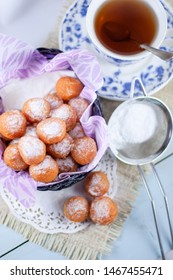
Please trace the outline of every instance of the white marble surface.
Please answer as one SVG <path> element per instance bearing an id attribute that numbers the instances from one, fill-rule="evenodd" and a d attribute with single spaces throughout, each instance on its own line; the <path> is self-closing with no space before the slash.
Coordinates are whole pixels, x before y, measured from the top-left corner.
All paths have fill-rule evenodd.
<path id="1" fill-rule="evenodd" d="M 0 3 L 0 11 L 4 13 L 0 18 L 0 32 L 2 32 L 16 37 L 36 47 L 40 47 L 54 27 L 59 10 L 60 11 L 63 0 L 40 0 L 34 1 L 22 0 L 2 0 Z M 107 256 L 103 256 L 103 259 L 137 259 L 141 260 L 148 259 L 156 259 L 160 258 L 160 253 L 158 245 L 156 233 L 153 221 L 151 206 L 143 186 L 141 182 L 141 188 L 139 196 L 136 201 L 133 209 L 122 230 L 122 234 L 116 242 L 113 242 L 113 249 L 111 254 Z M 29 259 L 65 259 L 61 255 L 47 250 L 30 242 L 28 242 L 5 255 L 4 254 L 26 241 L 23 237 L 3 225 L 0 225 L 0 256 L 4 255 L 1 259 L 12 259 L 16 260 Z M 158 213 L 159 226 L 164 247 L 165 252 L 169 251 L 171 247 L 170 237 L 168 227 L 166 216 L 164 208 L 164 203 L 153 177 L 149 174 L 147 178 L 153 194 L 156 199 L 156 205 Z M 171 157 L 157 165 L 157 169 L 169 198 L 171 213 L 171 219 L 173 223 L 173 174 L 171 171 L 173 164 L 173 157 Z M 167 154 L 173 151 L 173 140 L 167 152 Z M 18 2 L 18 5 L 14 7 L 14 2 Z"/>

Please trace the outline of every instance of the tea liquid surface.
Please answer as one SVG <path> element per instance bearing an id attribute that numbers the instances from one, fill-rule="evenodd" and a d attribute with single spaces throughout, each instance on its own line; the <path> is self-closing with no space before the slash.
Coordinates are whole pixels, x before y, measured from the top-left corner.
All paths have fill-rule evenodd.
<path id="1" fill-rule="evenodd" d="M 118 23 L 126 28 L 130 31 L 130 37 L 136 40 L 141 43 L 151 44 L 157 32 L 157 28 L 158 24 L 156 16 L 154 12 L 150 6 L 146 3 L 142 1 L 138 0 L 110 0 L 103 3 L 103 4 L 98 11 L 95 17 L 95 30 L 98 38 L 101 43 L 107 48 L 112 51 L 117 53 L 126 55 L 138 53 L 144 50 L 139 47 L 139 46 L 132 41 L 128 39 L 124 41 L 118 42 L 111 40 L 103 27 L 104 23 L 109 21 Z"/>

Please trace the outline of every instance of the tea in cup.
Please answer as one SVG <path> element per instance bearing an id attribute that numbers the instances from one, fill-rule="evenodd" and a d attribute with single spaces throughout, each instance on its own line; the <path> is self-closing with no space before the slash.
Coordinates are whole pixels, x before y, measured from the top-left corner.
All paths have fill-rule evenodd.
<path id="1" fill-rule="evenodd" d="M 86 21 L 87 30 L 90 38 L 99 53 L 106 59 L 112 62 L 124 62 L 131 63 L 146 57 L 151 54 L 149 52 L 141 48 L 139 44 L 147 44 L 158 49 L 165 37 L 167 30 L 167 18 L 165 10 L 163 6 L 159 0 L 92 0 L 87 12 Z"/>

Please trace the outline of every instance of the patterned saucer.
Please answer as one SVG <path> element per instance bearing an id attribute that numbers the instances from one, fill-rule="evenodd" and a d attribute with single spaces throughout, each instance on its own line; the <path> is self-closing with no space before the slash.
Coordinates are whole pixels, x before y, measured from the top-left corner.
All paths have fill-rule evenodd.
<path id="1" fill-rule="evenodd" d="M 129 98 L 131 86 L 131 82 L 134 77 L 140 77 L 145 87 L 148 94 L 152 94 L 164 87 L 173 76 L 173 60 L 166 62 L 153 55 L 150 55 L 146 58 L 135 63 L 124 66 L 120 64 L 118 65 L 105 61 L 96 51 L 88 36 L 85 24 L 85 19 L 88 7 L 91 1 L 92 0 L 81 0 L 74 3 L 67 12 L 62 20 L 59 37 L 60 47 L 61 51 L 68 51 L 77 48 L 85 48 L 94 53 L 97 57 L 101 66 L 104 78 L 104 83 L 101 89 L 97 92 L 99 96 L 108 99 L 116 100 L 120 101 Z M 161 1 L 167 14 L 168 31 L 164 41 L 162 44 L 161 49 L 173 51 L 173 9 L 163 0 Z"/>

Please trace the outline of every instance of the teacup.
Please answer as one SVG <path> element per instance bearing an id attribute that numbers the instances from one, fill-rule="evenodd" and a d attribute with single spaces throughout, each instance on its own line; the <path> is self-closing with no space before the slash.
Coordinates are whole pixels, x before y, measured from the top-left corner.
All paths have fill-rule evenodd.
<path id="1" fill-rule="evenodd" d="M 165 9 L 159 0 L 142 0 L 144 1 L 136 0 L 92 0 L 89 6 L 86 17 L 86 25 L 88 34 L 97 51 L 104 58 L 110 62 L 116 63 L 120 63 L 121 65 L 128 64 L 138 61 L 150 55 L 148 51 L 141 49 L 139 45 L 134 42 L 134 40 L 139 41 L 139 43 L 147 44 L 158 49 L 166 36 L 167 28 L 167 17 Z M 130 37 L 116 42 L 112 40 L 103 28 L 104 22 L 117 22 L 120 26 L 124 26 L 130 33 Z"/>

